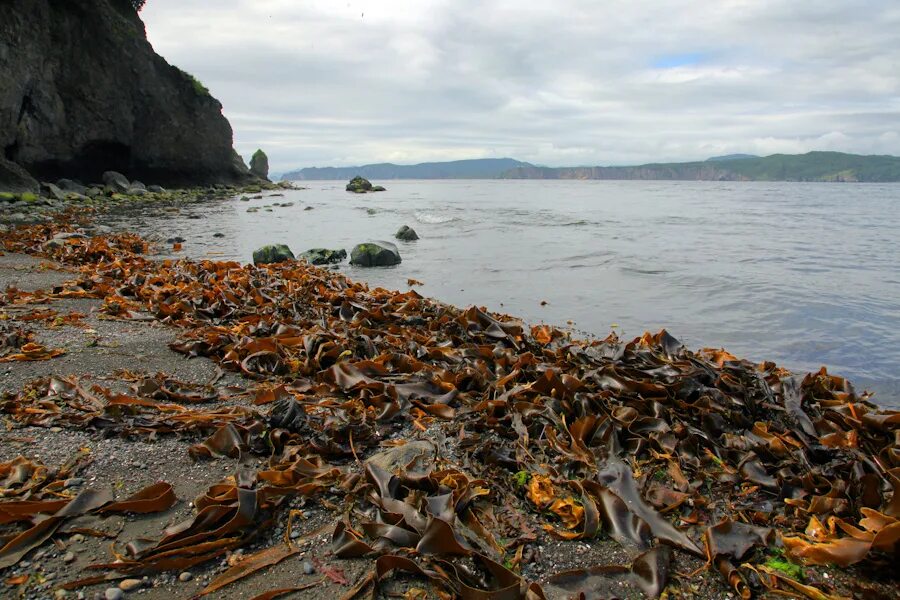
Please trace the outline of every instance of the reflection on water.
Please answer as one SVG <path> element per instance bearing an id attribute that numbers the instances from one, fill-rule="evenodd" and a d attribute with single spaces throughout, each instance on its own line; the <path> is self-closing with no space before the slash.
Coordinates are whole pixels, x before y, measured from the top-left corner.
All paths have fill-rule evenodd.
<path id="1" fill-rule="evenodd" d="M 342 182 L 302 182 L 309 189 L 284 192 L 285 196 L 195 206 L 175 214 L 143 215 L 121 223 L 158 237 L 184 236 L 186 255 L 248 261 L 254 248 L 270 242 L 285 242 L 297 253 L 313 247 L 346 248 L 369 239 L 389 239 L 404 223 L 417 229 L 420 241 L 399 244 L 404 263 L 393 268 L 361 269 L 344 264 L 339 268 L 353 278 L 389 288 L 405 289 L 408 277 L 426 282 L 419 292 L 462 306 L 475 304 L 522 317 L 531 322 L 572 323 L 580 330 L 605 337 L 613 324 L 627 337 L 664 327 L 690 347 L 719 346 L 754 360 L 771 359 L 795 370 L 812 370 L 824 365 L 877 392 L 879 404 L 900 406 L 900 185 L 765 183 L 556 181 L 392 181 L 386 192 L 361 196 L 346 193 Z M 292 201 L 291 207 L 271 206 Z"/>

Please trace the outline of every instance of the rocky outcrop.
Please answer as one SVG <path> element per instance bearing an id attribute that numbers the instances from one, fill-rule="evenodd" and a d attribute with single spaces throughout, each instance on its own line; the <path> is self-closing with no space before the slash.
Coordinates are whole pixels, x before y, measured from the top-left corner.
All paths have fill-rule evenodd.
<path id="1" fill-rule="evenodd" d="M 360 176 L 356 176 L 347 184 L 346 191 L 356 193 L 361 193 L 385 191 L 387 190 L 382 186 L 374 186 L 366 179 Z"/>
<path id="2" fill-rule="evenodd" d="M 257 265 L 282 262 L 295 259 L 294 255 L 288 246 L 283 244 L 277 244 L 264 246 L 253 252 L 253 262 Z"/>
<path id="3" fill-rule="evenodd" d="M 38 179 L 53 181 L 65 176 L 86 182 L 99 180 L 104 171 L 115 170 L 130 178 L 176 185 L 242 182 L 250 173 L 232 147 L 232 129 L 222 113 L 222 107 L 196 79 L 157 56 L 147 41 L 143 24 L 128 0 L 4 0 L 0 5 L 0 156 L 21 166 Z M 0 174 L 0 187 L 8 187 L 8 176 Z"/>
<path id="4" fill-rule="evenodd" d="M 251 158 L 250 165 L 250 170 L 251 174 L 261 179 L 268 181 L 268 177 L 269 167 L 267 155 L 265 153 L 262 149 L 258 149 Z"/>
<path id="5" fill-rule="evenodd" d="M 391 266 L 401 263 L 401 257 L 395 244 L 383 241 L 376 241 L 356 245 L 352 250 L 350 264 L 364 267 L 385 266 Z"/>
<path id="6" fill-rule="evenodd" d="M 406 225 L 404 225 L 396 232 L 395 237 L 402 241 L 414 241 L 419 239 L 419 237 L 414 229 Z"/>

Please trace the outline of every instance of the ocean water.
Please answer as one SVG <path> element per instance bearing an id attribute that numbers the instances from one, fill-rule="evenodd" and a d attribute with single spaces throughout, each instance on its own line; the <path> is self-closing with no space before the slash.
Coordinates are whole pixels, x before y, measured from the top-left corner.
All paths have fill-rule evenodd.
<path id="1" fill-rule="evenodd" d="M 346 248 L 367 240 L 396 241 L 404 261 L 397 267 L 369 269 L 340 264 L 339 271 L 375 286 L 406 290 L 408 278 L 424 281 L 418 292 L 460 306 L 477 305 L 522 318 L 533 325 L 542 322 L 574 328 L 583 335 L 605 336 L 612 330 L 627 338 L 664 328 L 691 348 L 722 347 L 748 360 L 771 360 L 796 371 L 817 370 L 821 365 L 876 393 L 874 401 L 884 406 L 900 407 L 900 184 L 857 184 L 599 181 L 384 181 L 388 192 L 355 196 L 344 191 L 344 182 L 298 182 L 308 188 L 248 202 L 236 199 L 172 214 L 142 217 L 140 230 L 160 237 L 185 236 L 184 255 L 249 261 L 254 248 L 267 243 L 286 243 L 297 253 L 313 247 Z M 422 239 L 407 244 L 393 240 L 393 233 L 404 224 L 414 227 Z M 292 207 L 271 207 L 274 202 L 294 202 Z M 203 221 L 188 218 L 202 211 Z"/>

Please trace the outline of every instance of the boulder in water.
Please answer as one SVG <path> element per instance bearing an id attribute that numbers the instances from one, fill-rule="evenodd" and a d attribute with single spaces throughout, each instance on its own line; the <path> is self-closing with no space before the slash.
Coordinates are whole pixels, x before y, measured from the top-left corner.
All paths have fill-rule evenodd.
<path id="1" fill-rule="evenodd" d="M 251 157 L 250 166 L 250 170 L 251 174 L 261 179 L 268 181 L 269 164 L 267 156 L 262 149 L 258 149 Z"/>
<path id="2" fill-rule="evenodd" d="M 352 250 L 350 263 L 354 265 L 366 267 L 381 266 L 389 266 L 400 264 L 402 259 L 396 246 L 390 242 L 380 241 L 374 241 L 356 245 Z"/>
<path id="3" fill-rule="evenodd" d="M 282 262 L 296 259 L 288 246 L 283 244 L 276 244 L 274 245 L 266 245 L 253 252 L 253 262 L 257 265 Z"/>
<path id="4" fill-rule="evenodd" d="M 374 186 L 366 179 L 360 176 L 356 176 L 347 184 L 346 189 L 348 192 L 361 193 L 381 191 L 385 191 L 385 188 L 381 186 Z"/>
<path id="5" fill-rule="evenodd" d="M 371 190 L 372 184 L 366 179 L 360 176 L 356 176 L 347 184 L 346 189 L 348 191 L 358 193 L 364 193 Z"/>
<path id="6" fill-rule="evenodd" d="M 419 239 L 419 237 L 414 229 L 406 225 L 404 225 L 399 229 L 395 235 L 396 238 L 402 241 L 414 241 Z"/>
<path id="7" fill-rule="evenodd" d="M 346 258 L 347 254 L 344 249 L 333 250 L 321 248 L 314 248 L 300 254 L 299 258 L 305 260 L 311 264 L 316 265 L 320 265 L 331 264 L 340 262 Z"/>

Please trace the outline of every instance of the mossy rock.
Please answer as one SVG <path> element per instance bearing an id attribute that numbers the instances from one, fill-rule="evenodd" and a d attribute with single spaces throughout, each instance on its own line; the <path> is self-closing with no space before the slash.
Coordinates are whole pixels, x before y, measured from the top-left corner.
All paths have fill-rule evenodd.
<path id="1" fill-rule="evenodd" d="M 37 194 L 30 192 L 25 192 L 19 195 L 19 199 L 26 202 L 35 202 L 40 198 Z"/>
<path id="2" fill-rule="evenodd" d="M 17 199 L 18 195 L 8 192 L 0 192 L 0 201 L 12 202 Z"/>
<path id="3" fill-rule="evenodd" d="M 302 253 L 298 258 L 305 260 L 311 264 L 316 265 L 321 265 L 338 263 L 347 258 L 347 252 L 342 249 L 334 250 L 319 248 L 314 248 Z"/>
<path id="4" fill-rule="evenodd" d="M 372 190 L 372 184 L 366 179 L 360 176 L 356 176 L 346 185 L 346 190 L 350 192 L 361 193 L 365 193 Z"/>
<path id="5" fill-rule="evenodd" d="M 350 263 L 354 265 L 366 267 L 383 266 L 393 266 L 401 263 L 402 259 L 396 246 L 390 242 L 380 241 L 375 241 L 356 245 L 352 250 Z"/>
<path id="6" fill-rule="evenodd" d="M 287 245 L 280 244 L 274 245 L 267 245 L 260 248 L 253 252 L 253 262 L 257 265 L 283 262 L 289 260 L 295 260 L 295 256 Z"/>

